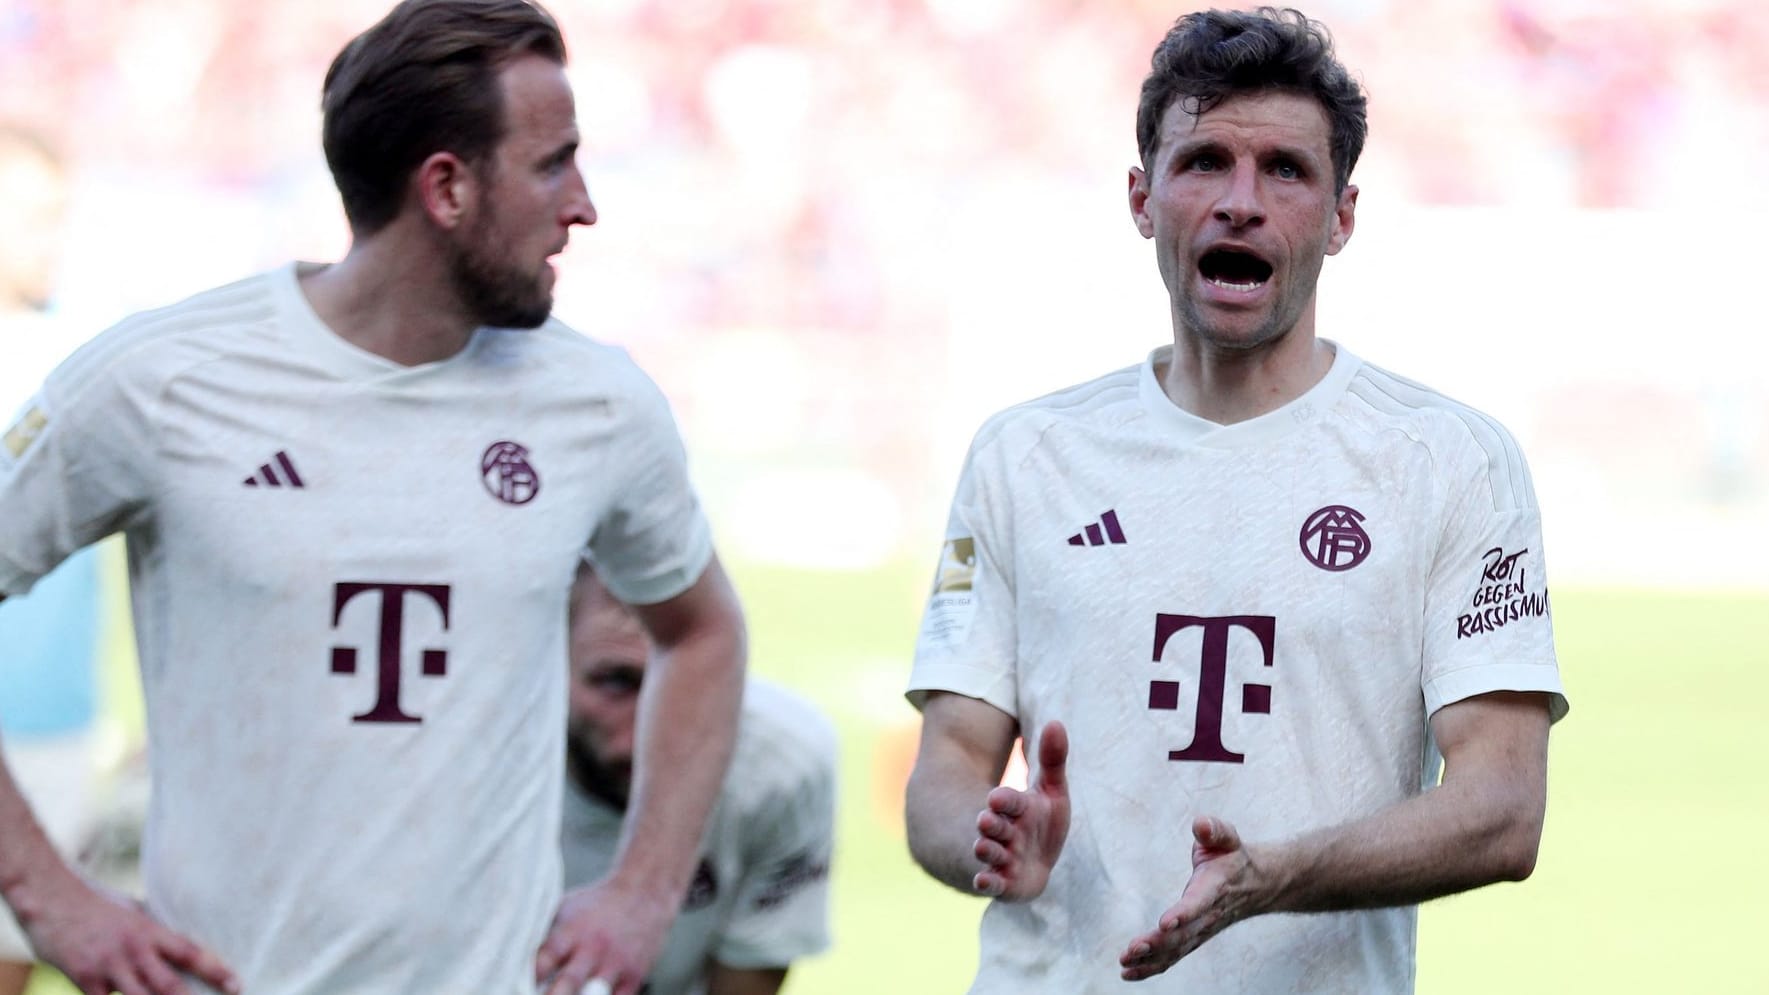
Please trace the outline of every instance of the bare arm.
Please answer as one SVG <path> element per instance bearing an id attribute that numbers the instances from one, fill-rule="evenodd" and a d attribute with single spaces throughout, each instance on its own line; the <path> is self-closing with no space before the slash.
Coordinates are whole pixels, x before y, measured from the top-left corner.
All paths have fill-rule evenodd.
<path id="1" fill-rule="evenodd" d="M 1431 717 L 1431 730 L 1445 757 L 1445 775 L 1438 787 L 1359 820 L 1281 842 L 1246 845 L 1224 820 L 1202 816 L 1194 823 L 1193 876 L 1179 902 L 1164 914 L 1157 930 L 1133 940 L 1121 959 L 1125 978 L 1135 980 L 1157 974 L 1235 921 L 1270 912 L 1314 912 L 1407 905 L 1500 881 L 1521 881 L 1533 871 L 1545 814 L 1548 712 L 1544 694 L 1498 691 L 1445 706 Z"/>
<path id="2" fill-rule="evenodd" d="M 787 968 L 734 968 L 713 961 L 707 973 L 706 995 L 776 995 L 783 985 L 788 972 Z"/>
<path id="3" fill-rule="evenodd" d="M 0 759 L 0 890 L 41 958 L 59 968 L 87 995 L 107 995 L 115 989 L 159 995 L 186 995 L 188 989 L 177 974 L 186 971 L 229 994 L 239 991 L 238 982 L 215 955 L 155 922 L 135 904 L 95 890 L 68 866 L 48 840 L 4 763 Z"/>
<path id="4" fill-rule="evenodd" d="M 743 690 L 746 644 L 741 610 L 734 591 L 716 558 L 689 589 L 672 599 L 651 606 L 633 606 L 655 645 L 640 695 L 633 787 L 613 868 L 605 879 L 566 896 L 553 930 L 537 959 L 537 977 L 554 979 L 547 992 L 574 995 L 591 976 L 610 980 L 614 995 L 635 993 L 660 950 L 691 878 L 697 846 L 730 760 Z"/>
<path id="5" fill-rule="evenodd" d="M 906 791 L 906 829 L 911 856 L 935 879 L 969 894 L 977 894 L 973 879 L 983 866 L 973 853 L 977 835 L 976 819 L 990 790 L 999 784 L 1018 733 L 1017 720 L 983 701 L 954 693 L 931 691 L 923 705 L 920 745 Z"/>
<path id="6" fill-rule="evenodd" d="M 692 877 L 696 848 L 732 755 L 744 682 L 746 639 L 739 600 L 716 558 L 696 583 L 680 596 L 654 606 L 634 606 L 655 644 L 655 654 L 641 691 L 633 790 L 613 871 L 615 877 L 666 892 L 679 901 Z"/>

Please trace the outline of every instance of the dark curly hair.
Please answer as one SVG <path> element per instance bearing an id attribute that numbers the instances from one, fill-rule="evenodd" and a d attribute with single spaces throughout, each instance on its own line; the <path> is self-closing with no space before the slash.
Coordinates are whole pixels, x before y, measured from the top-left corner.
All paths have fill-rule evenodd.
<path id="1" fill-rule="evenodd" d="M 1177 21 L 1154 51 L 1150 72 L 1142 85 L 1136 120 L 1137 147 L 1146 169 L 1158 151 L 1161 118 L 1177 99 L 1189 114 L 1202 114 L 1234 95 L 1267 91 L 1293 92 L 1319 101 L 1329 119 L 1336 192 L 1344 189 L 1362 149 L 1367 130 L 1365 93 L 1336 57 L 1328 28 L 1294 9 L 1263 7 L 1250 11 L 1209 10 L 1185 15 Z"/>

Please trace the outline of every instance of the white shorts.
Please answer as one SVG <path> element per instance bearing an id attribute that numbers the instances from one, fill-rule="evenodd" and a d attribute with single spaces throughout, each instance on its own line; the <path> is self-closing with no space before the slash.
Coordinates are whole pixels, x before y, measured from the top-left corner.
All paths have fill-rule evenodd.
<path id="1" fill-rule="evenodd" d="M 95 778 L 94 735 L 84 731 L 54 738 L 0 741 L 5 763 L 47 835 L 62 853 L 70 858 L 88 821 Z M 0 900 L 0 961 L 30 962 L 36 959 L 9 909 Z"/>

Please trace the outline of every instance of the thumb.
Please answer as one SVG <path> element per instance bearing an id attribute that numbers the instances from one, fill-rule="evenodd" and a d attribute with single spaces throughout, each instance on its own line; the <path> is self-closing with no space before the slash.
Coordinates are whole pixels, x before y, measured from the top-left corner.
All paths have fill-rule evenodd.
<path id="1" fill-rule="evenodd" d="M 1192 831 L 1199 848 L 1208 851 L 1222 851 L 1239 849 L 1240 843 L 1237 831 L 1227 821 L 1211 816 L 1200 816 L 1194 820 Z"/>
<path id="2" fill-rule="evenodd" d="M 1069 747 L 1066 730 L 1061 722 L 1053 720 L 1044 727 L 1038 743 L 1039 783 L 1042 788 L 1066 793 L 1066 761 Z"/>

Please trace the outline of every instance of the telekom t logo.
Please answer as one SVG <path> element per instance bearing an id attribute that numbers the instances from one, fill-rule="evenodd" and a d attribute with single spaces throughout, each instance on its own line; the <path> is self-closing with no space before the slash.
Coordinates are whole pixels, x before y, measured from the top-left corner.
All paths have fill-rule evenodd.
<path id="1" fill-rule="evenodd" d="M 352 718 L 355 722 L 420 723 L 422 718 L 405 713 L 400 706 L 400 698 L 404 611 L 408 593 L 428 599 L 440 613 L 443 631 L 449 627 L 450 585 L 379 582 L 342 582 L 335 585 L 332 628 L 337 629 L 346 606 L 359 595 L 369 592 L 379 593 L 379 624 L 377 652 L 377 697 L 373 709 Z M 331 671 L 336 674 L 354 674 L 357 669 L 358 648 L 334 645 L 331 652 Z M 427 648 L 421 651 L 420 673 L 427 677 L 445 676 L 447 667 L 446 650 Z"/>
<path id="2" fill-rule="evenodd" d="M 1157 614 L 1153 651 L 1154 662 L 1161 662 L 1167 642 L 1177 633 L 1193 627 L 1203 627 L 1196 723 L 1192 743 L 1183 750 L 1169 751 L 1169 760 L 1242 763 L 1245 757 L 1226 748 L 1222 741 L 1222 720 L 1225 707 L 1229 641 L 1233 629 L 1243 629 L 1257 637 L 1263 652 L 1263 666 L 1272 667 L 1275 641 L 1275 616 L 1239 616 L 1209 617 Z M 1240 708 L 1243 713 L 1269 714 L 1271 707 L 1271 685 L 1244 683 Z M 1148 706 L 1152 709 L 1177 710 L 1180 684 L 1172 681 L 1151 681 Z"/>

